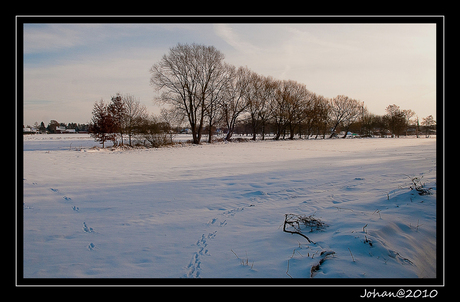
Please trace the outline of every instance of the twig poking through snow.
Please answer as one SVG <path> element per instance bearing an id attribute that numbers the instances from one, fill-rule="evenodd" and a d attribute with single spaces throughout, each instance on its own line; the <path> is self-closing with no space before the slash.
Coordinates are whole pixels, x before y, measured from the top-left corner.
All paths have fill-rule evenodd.
<path id="1" fill-rule="evenodd" d="M 236 256 L 239 261 L 240 259 L 240 264 L 243 266 L 249 266 L 249 261 L 248 256 L 246 251 L 246 259 L 241 259 L 231 248 L 232 253 Z M 251 267 L 252 270 L 254 263 L 254 262 L 253 260 Z"/>
<path id="2" fill-rule="evenodd" d="M 319 270 L 321 265 L 325 260 L 328 255 L 332 255 L 336 253 L 333 251 L 322 251 L 320 255 L 320 259 L 319 262 L 311 267 L 310 276 L 311 277 L 313 277 L 314 273 Z"/>
<path id="3" fill-rule="evenodd" d="M 316 243 L 312 241 L 305 235 L 301 233 L 300 224 L 302 224 L 307 227 L 311 227 L 311 231 L 313 228 L 320 229 L 327 225 L 312 215 L 309 216 L 292 214 L 285 214 L 285 218 L 283 227 L 283 231 L 289 233 L 293 234 L 297 234 L 305 238 L 310 243 Z M 287 230 L 286 225 L 290 225 L 295 231 Z"/>
<path id="4" fill-rule="evenodd" d="M 348 247 L 348 249 L 353 260 L 354 263 L 355 261 L 355 260 L 352 253 L 350 249 Z"/>

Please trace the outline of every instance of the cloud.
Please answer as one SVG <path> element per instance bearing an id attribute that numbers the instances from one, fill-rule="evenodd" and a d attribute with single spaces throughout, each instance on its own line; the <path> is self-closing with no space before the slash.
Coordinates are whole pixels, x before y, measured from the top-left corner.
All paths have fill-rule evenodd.
<path id="1" fill-rule="evenodd" d="M 299 46 L 308 46 L 317 48 L 320 47 L 324 51 L 338 50 L 343 51 L 354 51 L 358 50 L 358 48 L 347 43 L 340 43 L 333 40 L 328 37 L 321 37 L 312 33 L 308 29 L 301 30 L 295 27 L 288 27 L 287 29 L 290 34 L 290 42 L 298 45 Z"/>
<path id="2" fill-rule="evenodd" d="M 58 24 L 42 25 L 24 24 L 24 54 L 40 53 L 50 51 L 56 51 L 81 45 L 86 44 L 89 39 L 95 35 L 90 35 L 90 33 L 94 28 L 95 26 L 83 24 L 78 26 L 69 24 Z"/>
<path id="3" fill-rule="evenodd" d="M 39 109 L 48 108 L 56 103 L 55 101 L 39 99 L 35 99 L 33 100 L 24 100 L 23 105 L 24 103 L 24 107 L 28 108 L 30 110 L 35 110 Z"/>
<path id="4" fill-rule="evenodd" d="M 133 94 L 153 112 L 158 111 L 152 101 L 154 94 L 149 84 L 150 75 L 149 70 L 152 65 L 160 59 L 171 43 L 162 26 L 147 24 L 58 24 L 34 25 L 26 24 L 24 28 L 24 104 L 24 113 L 25 123 L 32 123 L 39 119 L 55 119 L 65 122 L 86 122 L 90 118 L 93 103 L 102 98 L 107 101 L 117 92 Z"/>
<path id="5" fill-rule="evenodd" d="M 24 111 L 38 112 L 47 110 L 49 117 L 67 122 L 73 121 L 78 122 L 86 122 L 90 117 L 93 103 L 101 99 L 108 101 L 116 92 L 133 94 L 152 111 L 153 107 L 153 90 L 149 83 L 150 75 L 149 70 L 152 64 L 160 58 L 160 54 L 146 49 L 131 49 L 126 54 L 120 53 L 88 56 L 80 60 L 74 61 L 70 60 L 62 64 L 40 65 L 27 66 L 24 70 Z M 35 121 L 26 120 L 27 124 Z M 132 56 L 133 52 L 137 55 Z"/>
<path id="6" fill-rule="evenodd" d="M 24 29 L 24 86 L 25 108 L 27 115 L 33 118 L 33 113 L 41 109 L 51 112 L 49 117 L 67 122 L 85 122 L 91 115 L 92 104 L 101 98 L 108 99 L 117 92 L 133 94 L 151 109 L 157 110 L 153 105 L 153 91 L 149 84 L 150 75 L 148 70 L 170 47 L 180 43 L 201 43 L 215 46 L 225 54 L 225 61 L 236 66 L 247 66 L 257 73 L 281 79 L 291 79 L 306 84 L 308 89 L 328 97 L 344 94 L 365 100 L 371 111 L 381 114 L 390 100 L 405 108 L 416 108 L 418 115 L 427 116 L 421 111 L 429 104 L 435 104 L 436 81 L 435 40 L 435 26 L 399 25 L 275 24 L 43 24 L 25 24 Z M 412 104 L 403 104 L 407 100 L 414 100 Z"/>
<path id="7" fill-rule="evenodd" d="M 144 38 L 150 36 L 154 38 L 155 34 L 163 30 L 162 26 L 151 24 L 42 24 L 38 25 L 34 24 L 24 24 L 24 54 L 45 53 L 51 52 L 55 53 L 59 51 L 66 50 L 83 46 L 86 48 L 118 46 L 117 43 L 127 38 L 132 40 L 140 36 L 142 41 L 147 40 Z M 140 43 L 139 39 L 136 43 Z M 123 44 L 120 46 L 127 46 Z"/>
<path id="8" fill-rule="evenodd" d="M 226 24 L 214 24 L 214 32 L 227 43 L 233 47 L 237 51 L 248 54 L 252 54 L 261 50 L 252 44 L 242 39 L 233 29 L 230 25 Z"/>

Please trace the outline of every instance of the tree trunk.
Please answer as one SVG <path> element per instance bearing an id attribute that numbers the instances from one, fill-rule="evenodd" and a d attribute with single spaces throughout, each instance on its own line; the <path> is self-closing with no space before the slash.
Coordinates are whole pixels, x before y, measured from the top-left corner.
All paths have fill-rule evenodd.
<path id="1" fill-rule="evenodd" d="M 256 138 L 257 124 L 257 120 L 256 122 L 254 115 L 251 115 L 252 119 L 251 118 L 252 123 L 251 124 L 253 133 L 252 136 L 252 140 L 254 140 L 255 142 Z"/>
<path id="2" fill-rule="evenodd" d="M 212 143 L 212 130 L 210 126 L 209 128 L 208 139 L 208 143 Z"/>
<path id="3" fill-rule="evenodd" d="M 231 130 L 229 129 L 226 137 L 225 140 L 228 141 L 230 140 L 233 134 L 233 130 Z"/>
<path id="4" fill-rule="evenodd" d="M 294 132 L 295 128 L 295 126 L 294 124 L 293 126 L 291 122 L 289 126 L 290 134 L 289 139 L 292 140 L 294 139 L 295 131 Z"/>
<path id="5" fill-rule="evenodd" d="M 262 140 L 266 139 L 265 138 L 265 122 L 263 119 L 261 126 L 261 130 Z"/>
<path id="6" fill-rule="evenodd" d="M 191 127 L 193 140 L 193 144 L 199 144 L 199 141 L 197 136 L 197 132 L 196 125 L 191 123 Z"/>
<path id="7" fill-rule="evenodd" d="M 345 139 L 347 136 L 348 131 L 350 126 L 348 126 L 345 131 L 345 133 L 343 137 L 341 137 Z"/>
<path id="8" fill-rule="evenodd" d="M 209 126 L 208 139 L 208 143 L 212 143 L 212 118 L 210 118 L 209 121 L 208 128 Z"/>

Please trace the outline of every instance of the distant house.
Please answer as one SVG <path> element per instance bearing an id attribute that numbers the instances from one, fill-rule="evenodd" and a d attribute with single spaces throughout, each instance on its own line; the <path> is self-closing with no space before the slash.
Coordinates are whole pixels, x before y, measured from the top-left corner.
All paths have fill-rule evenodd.
<path id="1" fill-rule="evenodd" d="M 23 130 L 23 134 L 34 134 L 38 133 L 38 130 L 34 128 L 24 127 Z"/>
<path id="2" fill-rule="evenodd" d="M 57 126 L 55 130 L 55 133 L 76 133 L 76 130 L 74 129 L 66 129 L 66 127 L 64 126 Z"/>
<path id="3" fill-rule="evenodd" d="M 63 133 L 66 129 L 66 127 L 64 126 L 56 126 L 55 133 Z"/>

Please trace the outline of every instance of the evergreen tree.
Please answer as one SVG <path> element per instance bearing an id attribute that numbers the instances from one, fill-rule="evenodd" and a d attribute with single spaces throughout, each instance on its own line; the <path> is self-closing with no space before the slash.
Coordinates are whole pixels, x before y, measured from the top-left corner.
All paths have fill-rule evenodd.
<path id="1" fill-rule="evenodd" d="M 113 132 L 116 133 L 120 134 L 121 141 L 121 145 L 123 145 L 123 136 L 125 128 L 126 114 L 126 107 L 121 95 L 117 92 L 116 96 L 112 97 L 111 102 L 108 106 L 108 110 L 113 120 Z"/>
<path id="2" fill-rule="evenodd" d="M 103 148 L 105 147 L 105 142 L 108 140 L 116 141 L 115 126 L 114 119 L 107 105 L 101 99 L 99 102 L 95 102 L 92 112 L 93 116 L 90 123 L 89 130 L 91 136 L 101 143 Z"/>

